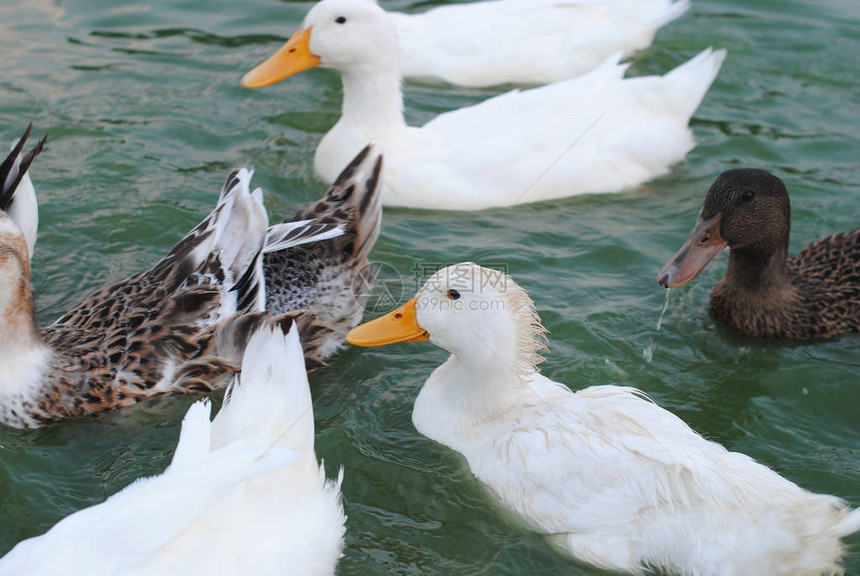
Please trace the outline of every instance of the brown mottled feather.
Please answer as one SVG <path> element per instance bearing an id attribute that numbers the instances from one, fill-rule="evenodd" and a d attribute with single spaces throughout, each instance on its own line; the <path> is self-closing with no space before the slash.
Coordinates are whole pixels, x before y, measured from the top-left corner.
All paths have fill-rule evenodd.
<path id="1" fill-rule="evenodd" d="M 151 269 L 114 283 L 96 292 L 51 325 L 39 331 L 42 345 L 50 349 L 50 360 L 36 388 L 23 388 L 20 394 L 0 389 L 0 421 L 15 427 L 34 427 L 56 420 L 130 405 L 155 393 L 208 391 L 227 385 L 239 366 L 245 347 L 252 333 L 264 323 L 298 324 L 309 367 L 321 365 L 321 342 L 331 332 L 310 313 L 298 312 L 272 318 L 264 312 L 238 313 L 221 318 L 225 296 L 231 292 L 228 272 L 220 260 L 220 253 L 198 249 L 218 208 Z M 14 309 L 17 317 L 34 318 L 24 239 L 2 212 L 4 247 L 13 255 L 5 269 L 8 274 L 18 273 L 26 280 Z M 261 228 L 256 257 L 250 266 L 257 266 L 265 236 L 265 227 Z M 227 181 L 228 188 L 236 184 L 234 172 Z M 244 294 L 236 294 L 236 299 L 241 302 Z"/>
<path id="2" fill-rule="evenodd" d="M 790 284 L 782 289 L 778 297 L 770 293 L 757 297 L 724 281 L 717 284 L 711 294 L 710 309 L 714 316 L 740 331 L 751 335 L 795 339 L 827 338 L 846 333 L 860 332 L 860 228 L 853 231 L 835 234 L 806 247 L 788 262 L 788 277 Z"/>

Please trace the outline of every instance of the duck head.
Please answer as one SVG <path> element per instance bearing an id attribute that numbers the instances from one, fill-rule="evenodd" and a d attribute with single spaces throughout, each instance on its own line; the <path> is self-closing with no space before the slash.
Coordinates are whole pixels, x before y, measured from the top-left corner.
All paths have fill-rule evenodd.
<path id="1" fill-rule="evenodd" d="M 374 2 L 363 0 L 323 0 L 313 7 L 306 16 L 301 27 L 278 52 L 242 77 L 242 85 L 247 88 L 257 88 L 272 84 L 305 70 L 318 66 L 333 68 L 343 72 L 363 69 L 396 68 L 398 59 L 397 32 L 386 13 Z"/>
<path id="2" fill-rule="evenodd" d="M 681 287 L 693 280 L 723 248 L 730 247 L 733 259 L 742 258 L 749 261 L 767 263 L 775 253 L 784 253 L 787 249 L 790 230 L 790 203 L 784 183 L 777 177 L 762 169 L 736 169 L 723 172 L 711 186 L 705 199 L 697 223 L 685 244 L 661 270 L 658 275 L 658 282 L 665 288 Z"/>
<path id="3" fill-rule="evenodd" d="M 543 359 L 540 353 L 545 347 L 543 336 L 545 332 L 529 295 L 505 273 L 479 266 L 473 263 L 460 263 L 440 270 L 430 277 L 414 297 L 401 307 L 384 316 L 353 329 L 347 336 L 347 341 L 357 346 L 376 346 L 400 342 L 429 341 L 448 351 L 463 363 L 483 368 L 497 367 L 523 375 L 536 371 L 536 367 Z"/>

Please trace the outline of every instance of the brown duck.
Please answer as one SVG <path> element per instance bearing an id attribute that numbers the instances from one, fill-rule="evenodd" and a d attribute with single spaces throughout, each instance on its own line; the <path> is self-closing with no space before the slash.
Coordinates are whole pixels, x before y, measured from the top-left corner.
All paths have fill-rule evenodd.
<path id="1" fill-rule="evenodd" d="M 263 324 L 279 324 L 283 330 L 297 322 L 308 366 L 318 366 L 332 330 L 309 312 L 292 312 L 272 317 L 264 311 L 266 300 L 263 255 L 314 242 L 329 241 L 344 234 L 344 223 L 322 223 L 309 219 L 269 226 L 260 190 L 249 190 L 251 172 L 243 169 L 230 173 L 215 209 L 152 268 L 98 290 L 49 326 L 40 329 L 36 322 L 26 239 L 14 219 L 0 209 L 0 422 L 17 427 L 36 427 L 55 420 L 126 406 L 159 393 L 213 390 L 226 385 L 238 369 L 249 338 Z M 351 166 L 352 174 L 372 181 L 343 179 L 342 187 L 376 193 L 381 161 L 377 154 L 366 154 L 357 162 L 368 167 Z M 0 197 L 10 203 L 21 180 L 0 172 Z M 22 164 L 16 158 L 23 152 L 17 147 L 13 159 L 0 165 L 6 171 Z"/>
<path id="2" fill-rule="evenodd" d="M 803 249 L 793 259 L 787 257 L 790 228 L 790 203 L 785 185 L 779 178 L 762 169 L 737 169 L 723 172 L 712 185 L 705 199 L 696 225 L 686 243 L 658 274 L 658 283 L 667 288 L 683 286 L 694 279 L 722 249 L 728 246 L 731 250 L 727 273 L 712 290 L 709 309 L 712 315 L 737 330 L 752 336 L 794 339 L 826 338 L 860 330 L 860 228 L 827 237 Z"/>

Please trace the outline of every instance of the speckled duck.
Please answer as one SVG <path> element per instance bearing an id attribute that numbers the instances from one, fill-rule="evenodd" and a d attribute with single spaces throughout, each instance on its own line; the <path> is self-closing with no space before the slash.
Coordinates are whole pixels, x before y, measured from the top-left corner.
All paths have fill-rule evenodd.
<path id="1" fill-rule="evenodd" d="M 95 292 L 48 327 L 40 329 L 36 321 L 26 238 L 14 218 L 0 210 L 0 422 L 17 427 L 36 427 L 52 421 L 130 405 L 156 394 L 171 392 L 206 391 L 227 385 L 239 366 L 249 338 L 261 325 L 298 325 L 305 348 L 305 362 L 312 367 L 322 363 L 320 350 L 331 330 L 307 312 L 295 312 L 272 318 L 265 310 L 265 285 L 262 254 L 343 235 L 343 226 L 306 220 L 269 226 L 260 190 L 249 190 L 251 172 L 245 169 L 231 172 L 214 210 L 153 267 Z M 16 149 L 0 174 L 0 196 L 13 203 L 16 188 L 22 179 L 9 177 L 22 150 Z"/>

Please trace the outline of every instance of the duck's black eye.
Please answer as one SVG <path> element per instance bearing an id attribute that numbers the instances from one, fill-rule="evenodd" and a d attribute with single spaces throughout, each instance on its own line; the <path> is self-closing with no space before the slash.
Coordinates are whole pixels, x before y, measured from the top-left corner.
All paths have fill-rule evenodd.
<path id="1" fill-rule="evenodd" d="M 740 200 L 743 202 L 747 202 L 753 199 L 754 195 L 754 192 L 750 190 L 747 190 L 742 193 Z"/>
<path id="2" fill-rule="evenodd" d="M 457 300 L 461 297 L 460 293 L 456 290 L 454 289 L 450 289 L 447 293 L 447 297 L 452 300 Z"/>
<path id="3" fill-rule="evenodd" d="M 346 17 L 342 16 L 340 16 L 335 19 L 335 22 L 339 24 L 343 24 L 347 21 Z"/>

